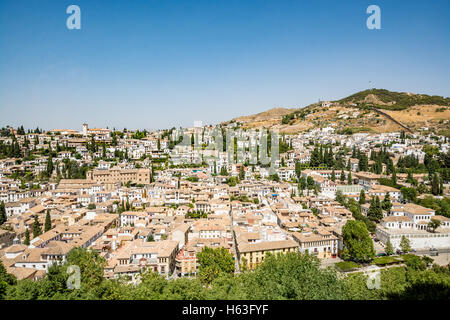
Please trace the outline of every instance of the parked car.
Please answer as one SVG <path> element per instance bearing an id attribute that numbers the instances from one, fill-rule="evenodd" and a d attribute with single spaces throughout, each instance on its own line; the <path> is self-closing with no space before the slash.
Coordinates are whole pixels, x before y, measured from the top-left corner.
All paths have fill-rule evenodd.
<path id="1" fill-rule="evenodd" d="M 411 249 L 411 252 L 415 253 L 417 251 L 415 249 Z"/>
<path id="2" fill-rule="evenodd" d="M 435 248 L 430 248 L 430 256 L 438 256 L 439 254 L 438 250 Z"/>
<path id="3" fill-rule="evenodd" d="M 400 254 L 404 253 L 399 249 L 397 249 L 396 252 L 396 254 L 400 255 Z"/>

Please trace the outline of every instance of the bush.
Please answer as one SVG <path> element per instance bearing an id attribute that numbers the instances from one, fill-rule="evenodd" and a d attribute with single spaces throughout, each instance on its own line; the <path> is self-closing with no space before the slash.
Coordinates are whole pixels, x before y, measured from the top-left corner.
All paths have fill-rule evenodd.
<path id="1" fill-rule="evenodd" d="M 396 264 L 403 262 L 403 259 L 397 257 L 383 256 L 385 257 L 380 257 L 374 258 L 373 262 L 371 263 L 380 266 L 382 266 Z"/>
<path id="2" fill-rule="evenodd" d="M 357 263 L 352 261 L 345 261 L 341 262 L 335 263 L 335 267 L 339 270 L 344 272 L 354 270 L 359 268 L 361 266 Z"/>

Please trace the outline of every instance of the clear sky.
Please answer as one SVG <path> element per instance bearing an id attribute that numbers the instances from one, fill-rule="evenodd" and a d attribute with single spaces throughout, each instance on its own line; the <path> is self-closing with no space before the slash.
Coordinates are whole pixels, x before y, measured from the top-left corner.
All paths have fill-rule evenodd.
<path id="1" fill-rule="evenodd" d="M 319 100 L 333 100 L 372 87 L 450 97 L 450 1 L 391 1 L 253 0 L 127 0 L 0 0 L 0 126 L 23 125 L 27 128 L 65 128 L 80 129 L 83 122 L 89 123 L 90 127 L 101 127 L 137 129 L 153 129 L 193 125 L 194 120 L 201 120 L 204 124 L 225 121 L 238 116 L 261 112 L 274 107 L 302 107 Z M 66 7 L 76 3 L 81 9 L 81 30 L 69 30 L 66 26 Z M 370 30 L 366 28 L 367 6 L 375 4 L 381 8 L 381 30 Z"/>

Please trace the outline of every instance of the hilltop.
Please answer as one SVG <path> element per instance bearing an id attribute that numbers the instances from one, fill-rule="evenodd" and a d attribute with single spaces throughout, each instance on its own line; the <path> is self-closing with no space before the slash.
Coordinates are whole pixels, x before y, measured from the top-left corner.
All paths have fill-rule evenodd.
<path id="1" fill-rule="evenodd" d="M 315 103 L 299 109 L 277 108 L 253 115 L 238 117 L 226 123 L 234 122 L 238 123 L 244 128 L 276 128 L 285 133 L 294 133 L 304 131 L 314 127 L 325 127 L 330 126 L 343 133 L 366 132 L 388 132 L 402 130 L 413 132 L 423 128 L 428 128 L 447 135 L 450 133 L 450 98 L 445 98 L 441 96 L 434 96 L 404 92 L 395 92 L 384 89 L 368 89 L 351 95 L 340 100 Z"/>

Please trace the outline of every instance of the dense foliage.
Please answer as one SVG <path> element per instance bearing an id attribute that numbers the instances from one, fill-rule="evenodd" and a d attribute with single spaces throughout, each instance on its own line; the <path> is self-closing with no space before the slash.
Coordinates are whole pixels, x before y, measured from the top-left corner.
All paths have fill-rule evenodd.
<path id="1" fill-rule="evenodd" d="M 129 284 L 122 279 L 110 280 L 103 278 L 103 269 L 106 261 L 96 253 L 85 249 L 75 249 L 69 253 L 67 263 L 60 266 L 52 266 L 48 271 L 46 277 L 37 281 L 27 280 L 16 281 L 14 277 L 6 273 L 5 269 L 0 263 L 0 299 L 17 300 L 78 299 L 131 300 L 161 300 L 166 299 L 189 300 L 214 299 L 293 299 L 297 300 L 318 299 L 436 299 L 448 299 L 450 291 L 450 271 L 448 267 L 430 266 L 430 258 L 425 259 L 411 255 L 407 256 L 407 266 L 381 270 L 381 287 L 377 290 L 369 290 L 366 283 L 367 277 L 360 273 L 343 275 L 331 267 L 321 269 L 319 260 L 315 257 L 307 254 L 293 253 L 274 255 L 268 255 L 264 261 L 255 271 L 233 274 L 229 261 L 220 259 L 212 263 L 225 268 L 208 284 L 197 278 L 181 278 L 169 280 L 150 271 L 141 273 L 141 281 L 137 284 Z M 67 269 L 69 265 L 77 265 L 80 269 L 81 279 L 80 288 L 71 290 L 66 285 L 69 275 Z M 208 260 L 207 265 L 211 263 L 210 258 L 214 255 L 213 250 L 207 252 Z"/>

